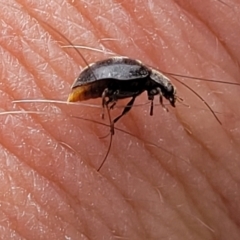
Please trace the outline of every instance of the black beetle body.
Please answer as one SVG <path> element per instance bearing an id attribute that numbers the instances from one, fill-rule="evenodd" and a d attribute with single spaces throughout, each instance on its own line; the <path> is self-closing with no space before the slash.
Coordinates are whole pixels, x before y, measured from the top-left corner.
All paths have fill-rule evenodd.
<path id="1" fill-rule="evenodd" d="M 139 61 L 124 57 L 114 57 L 105 60 L 99 61 L 88 66 L 82 71 L 72 86 L 72 91 L 68 98 L 68 102 L 73 102 L 87 100 L 93 98 L 97 98 L 101 97 L 103 108 L 111 104 L 110 108 L 113 108 L 118 99 L 131 98 L 131 99 L 124 109 L 121 115 L 114 119 L 114 123 L 117 121 L 131 109 L 136 97 L 146 90 L 150 101 L 151 100 L 150 116 L 153 114 L 153 100 L 155 95 L 159 95 L 161 103 L 163 107 L 162 97 L 165 97 L 173 107 L 175 107 L 176 97 L 176 89 L 169 79 L 161 73 L 151 68 L 144 65 Z"/>

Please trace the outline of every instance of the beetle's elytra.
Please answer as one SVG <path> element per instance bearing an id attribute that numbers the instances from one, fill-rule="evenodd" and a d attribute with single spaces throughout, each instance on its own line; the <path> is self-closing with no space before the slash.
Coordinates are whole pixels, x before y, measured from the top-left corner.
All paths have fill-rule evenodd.
<path id="1" fill-rule="evenodd" d="M 144 65 L 139 61 L 124 57 L 115 57 L 100 61 L 99 61 L 86 67 L 80 74 L 72 86 L 72 91 L 68 98 L 68 102 L 73 102 L 87 100 L 93 98 L 102 98 L 102 107 L 107 107 L 111 104 L 110 109 L 116 104 L 117 100 L 127 98 L 132 98 L 125 107 L 121 115 L 114 119 L 112 123 L 116 122 L 131 109 L 136 97 L 147 90 L 148 98 L 151 102 L 150 115 L 153 115 L 153 100 L 155 95 L 159 95 L 160 102 L 163 107 L 162 97 L 165 97 L 173 107 L 175 107 L 176 97 L 176 89 L 169 79 L 161 73 L 151 68 Z"/>

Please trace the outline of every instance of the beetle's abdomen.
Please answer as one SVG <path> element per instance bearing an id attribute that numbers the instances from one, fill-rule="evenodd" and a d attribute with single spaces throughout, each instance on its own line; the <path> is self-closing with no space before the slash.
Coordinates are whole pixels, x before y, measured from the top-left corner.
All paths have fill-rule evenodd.
<path id="1" fill-rule="evenodd" d="M 67 101 L 70 102 L 82 101 L 87 100 L 93 98 L 98 98 L 102 97 L 102 95 L 103 91 L 107 88 L 108 84 L 106 82 L 109 80 L 102 80 L 100 81 L 94 82 L 80 86 L 73 88 L 71 93 L 70 93 Z"/>
<path id="2" fill-rule="evenodd" d="M 89 98 L 87 98 L 87 94 L 89 91 L 89 86 L 82 86 L 72 89 L 72 91 L 69 95 L 67 101 L 70 102 L 74 102 L 86 100 Z"/>

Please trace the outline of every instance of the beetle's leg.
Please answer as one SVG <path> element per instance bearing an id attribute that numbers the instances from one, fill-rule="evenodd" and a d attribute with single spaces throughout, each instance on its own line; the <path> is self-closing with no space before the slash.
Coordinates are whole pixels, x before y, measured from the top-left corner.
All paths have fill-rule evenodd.
<path id="1" fill-rule="evenodd" d="M 112 103 L 110 107 L 110 109 L 113 109 L 117 102 L 119 94 L 119 90 L 116 90 L 112 95 L 107 104 L 110 103 Z"/>
<path id="2" fill-rule="evenodd" d="M 104 115 L 105 111 L 104 112 L 106 105 L 107 107 L 107 101 L 106 100 L 108 93 L 108 88 L 104 89 L 104 90 L 102 94 L 102 114 L 101 115 L 102 119 L 104 119 Z"/>
<path id="3" fill-rule="evenodd" d="M 148 99 L 151 101 L 150 112 L 150 116 L 154 115 L 153 114 L 153 105 L 154 95 L 148 95 Z"/>
<path id="4" fill-rule="evenodd" d="M 107 108 L 108 114 L 110 122 L 110 131 L 111 135 L 114 135 L 114 123 L 111 119 L 111 115 L 110 114 L 109 109 L 114 109 L 112 108 L 116 105 L 117 99 L 117 97 L 113 94 L 109 95 L 109 90 L 107 88 L 103 91 L 102 96 L 102 105 L 103 109 L 102 118 L 104 118 L 104 110 L 106 106 Z M 110 102 L 111 104 L 109 108 L 109 106 Z M 108 98 L 108 100 L 105 99 Z"/>
<path id="5" fill-rule="evenodd" d="M 151 101 L 150 112 L 150 116 L 154 115 L 153 114 L 153 98 Z"/>
<path id="6" fill-rule="evenodd" d="M 107 106 L 111 103 L 110 107 L 109 108 L 109 109 L 113 109 L 117 102 L 119 93 L 119 90 L 115 91 L 114 93 L 107 97 L 109 98 L 108 101 L 105 102 L 105 106 Z"/>
<path id="7" fill-rule="evenodd" d="M 120 114 L 122 115 L 120 115 L 113 120 L 113 123 L 115 123 L 123 116 L 128 112 L 130 111 L 135 100 L 136 96 L 132 97 L 132 98 L 125 107 L 122 113 Z"/>
<path id="8" fill-rule="evenodd" d="M 107 110 L 110 111 L 108 110 L 114 109 L 112 108 L 116 105 L 117 99 L 114 99 L 110 98 L 107 102 L 106 100 L 105 106 L 107 106 Z M 114 135 L 114 122 L 110 120 L 110 129 L 111 135 Z M 110 102 L 111 104 L 109 107 Z M 110 118 L 112 117 L 110 116 L 109 116 Z M 108 114 L 110 114 L 109 112 Z"/>
<path id="9" fill-rule="evenodd" d="M 163 104 L 163 96 L 162 92 L 160 88 L 157 88 L 157 90 L 159 94 L 159 101 L 164 110 L 168 112 L 168 108 Z"/>
<path id="10" fill-rule="evenodd" d="M 109 106 L 109 108 L 109 109 L 113 109 L 117 102 L 117 99 L 115 99 L 111 97 L 108 99 L 109 100 L 105 102 L 105 106 Z M 111 103 L 110 107 L 109 105 Z"/>
<path id="11" fill-rule="evenodd" d="M 112 109 L 113 109 L 116 104 L 117 101 L 114 101 L 109 108 Z"/>

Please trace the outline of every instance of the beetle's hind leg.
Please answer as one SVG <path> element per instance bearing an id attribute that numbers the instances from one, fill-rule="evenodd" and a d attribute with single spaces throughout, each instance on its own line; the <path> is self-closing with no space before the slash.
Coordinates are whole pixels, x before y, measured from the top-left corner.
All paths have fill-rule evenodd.
<path id="1" fill-rule="evenodd" d="M 128 112 L 130 111 L 133 105 L 136 98 L 136 96 L 132 97 L 131 99 L 125 107 L 122 113 L 117 117 L 113 120 L 113 123 L 115 123 Z"/>
<path id="2" fill-rule="evenodd" d="M 113 136 L 114 134 L 114 124 L 127 113 L 130 111 L 133 105 L 136 98 L 134 95 L 125 107 L 122 113 L 112 121 L 111 118 L 111 116 L 109 110 L 114 109 L 112 108 L 116 105 L 117 99 L 118 98 L 114 95 L 109 97 L 109 91 L 107 88 L 103 91 L 102 96 L 102 106 L 103 108 L 102 117 L 104 120 L 104 111 L 105 107 L 107 108 L 110 122 L 110 131 Z M 112 104 L 109 106 L 110 102 Z"/>
<path id="3" fill-rule="evenodd" d="M 111 119 L 110 111 L 109 110 L 113 109 L 113 108 L 115 105 L 117 101 L 117 99 L 113 98 L 114 94 L 113 96 L 110 95 L 109 97 L 109 90 L 107 87 L 102 93 L 102 115 L 101 113 L 102 119 L 104 119 L 105 113 L 105 106 L 107 109 L 108 115 L 110 123 L 110 131 L 111 135 L 114 135 L 114 123 Z M 111 104 L 109 107 L 110 102 Z"/>
<path id="4" fill-rule="evenodd" d="M 114 133 L 114 124 L 127 113 L 130 111 L 133 105 L 136 98 L 136 96 L 132 97 L 131 99 L 125 107 L 122 113 L 112 121 L 110 119 L 111 123 L 111 128 L 110 126 L 111 131 L 110 129 L 112 136 Z M 115 106 L 116 102 L 117 101 L 110 101 L 114 103 L 110 106 L 110 108 L 108 106 L 107 104 L 108 109 L 111 109 Z"/>

